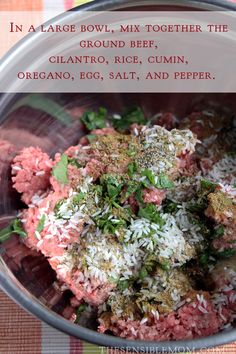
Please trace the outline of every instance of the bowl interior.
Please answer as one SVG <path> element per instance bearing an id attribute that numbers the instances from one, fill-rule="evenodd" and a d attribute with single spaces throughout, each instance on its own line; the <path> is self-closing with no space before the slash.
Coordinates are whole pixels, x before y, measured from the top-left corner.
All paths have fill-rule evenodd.
<path id="1" fill-rule="evenodd" d="M 7 140 L 15 146 L 17 150 L 27 146 L 39 146 L 53 157 L 55 152 L 64 150 L 68 147 L 77 143 L 79 139 L 84 133 L 79 118 L 84 110 L 91 109 L 96 109 L 101 106 L 105 106 L 111 113 L 120 112 L 124 107 L 136 105 L 140 106 L 148 117 L 152 117 L 156 113 L 162 111 L 168 111 L 172 112 L 181 119 L 191 112 L 215 106 L 220 111 L 225 109 L 235 111 L 236 107 L 235 94 L 143 94 L 62 94 L 54 94 L 40 95 L 40 99 L 46 98 L 52 100 L 58 104 L 58 109 L 62 112 L 68 112 L 71 118 L 70 122 L 61 122 L 58 118 L 53 117 L 42 111 L 25 106 L 14 109 L 11 108 L 19 105 L 25 95 L 20 94 L 11 96 L 2 118 L 0 129 L 0 139 Z M 69 319 L 74 310 L 70 305 L 71 291 L 61 292 L 57 282 L 55 273 L 50 267 L 46 259 L 38 253 L 30 250 L 20 242 L 18 237 L 14 236 L 3 244 L 1 248 L 1 258 L 15 277 L 23 286 L 23 292 L 26 290 L 55 313 L 60 315 Z M 4 227 L 23 205 L 18 194 L 12 188 L 10 173 L 10 160 L 6 158 L 0 165 L 0 174 L 1 178 L 0 191 L 2 197 L 0 203 L 0 228 Z M 29 94 L 30 100 L 39 94 Z"/>

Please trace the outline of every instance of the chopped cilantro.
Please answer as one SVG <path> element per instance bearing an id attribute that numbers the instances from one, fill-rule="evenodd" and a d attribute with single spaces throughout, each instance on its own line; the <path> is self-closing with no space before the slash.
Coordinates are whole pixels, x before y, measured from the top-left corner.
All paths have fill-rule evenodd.
<path id="1" fill-rule="evenodd" d="M 116 129 L 122 132 L 127 131 L 130 126 L 131 125 L 135 123 L 140 125 L 145 124 L 146 124 L 147 120 L 145 117 L 143 112 L 140 107 L 130 107 L 132 108 L 125 109 L 121 115 L 121 118 L 119 119 L 114 119 L 112 120 L 112 124 L 114 127 Z"/>
<path id="2" fill-rule="evenodd" d="M 108 183 L 107 186 L 107 191 L 108 195 L 110 198 L 114 198 L 118 196 L 121 190 L 122 186 L 122 184 L 117 185 L 119 186 L 115 185 L 111 184 L 113 183 Z"/>
<path id="3" fill-rule="evenodd" d="M 200 199 L 202 200 L 199 200 L 195 202 L 190 202 L 187 207 L 189 211 L 199 213 L 205 210 L 207 206 L 207 204 L 205 200 L 204 199 Z"/>
<path id="4" fill-rule="evenodd" d="M 145 218 L 159 225 L 163 226 L 163 220 L 160 215 L 160 214 L 157 210 L 156 206 L 153 204 L 148 204 L 146 207 L 142 208 L 142 207 L 139 209 L 138 216 L 144 218 Z"/>
<path id="5" fill-rule="evenodd" d="M 156 177 L 152 171 L 148 169 L 145 169 L 141 171 L 142 176 L 148 177 L 147 178 L 150 184 L 159 189 L 171 189 L 174 187 L 174 183 L 170 180 L 168 176 L 164 174 L 160 174 L 157 176 Z M 145 183 L 145 182 L 144 180 L 143 183 L 147 188 L 148 186 L 149 185 Z"/>
<path id="6" fill-rule="evenodd" d="M 131 157 L 134 157 L 136 154 L 136 148 L 134 144 L 132 142 L 131 144 L 130 142 L 129 147 L 127 151 L 127 155 Z"/>
<path id="7" fill-rule="evenodd" d="M 59 212 L 61 206 L 64 202 L 64 199 L 63 199 L 59 201 L 55 204 L 54 211 L 54 213 L 57 215 Z"/>
<path id="8" fill-rule="evenodd" d="M 235 249 L 226 249 L 223 251 L 215 253 L 216 256 L 220 258 L 228 258 L 234 255 L 236 251 Z"/>
<path id="9" fill-rule="evenodd" d="M 102 175 L 104 176 L 100 179 L 101 185 L 102 183 L 104 193 L 105 195 L 107 194 L 109 198 L 115 201 L 115 200 L 119 195 L 124 185 L 117 177 L 116 175 L 111 175 L 107 174 L 109 175 Z"/>
<path id="10" fill-rule="evenodd" d="M 82 123 L 83 122 L 87 129 L 91 131 L 92 130 L 104 128 L 106 125 L 107 110 L 105 108 L 101 107 L 98 110 L 98 112 L 90 111 L 85 112 L 81 118 Z"/>
<path id="11" fill-rule="evenodd" d="M 0 231 L 0 242 L 4 242 L 6 240 L 10 238 L 13 232 L 12 228 L 12 224 L 9 225 Z"/>
<path id="12" fill-rule="evenodd" d="M 121 291 L 126 289 L 129 288 L 129 282 L 126 280 L 120 280 L 117 285 L 118 289 L 121 290 Z"/>
<path id="13" fill-rule="evenodd" d="M 21 236 L 22 237 L 26 237 L 27 235 L 25 231 L 23 230 L 21 222 L 19 219 L 14 219 L 9 225 L 0 231 L 0 243 L 4 242 L 5 241 L 10 238 L 13 233 L 15 233 Z"/>
<path id="14" fill-rule="evenodd" d="M 124 198 L 125 200 L 127 199 L 134 193 L 138 190 L 139 186 L 140 186 L 138 182 L 131 180 L 127 182 L 127 188 L 124 194 Z M 123 198 L 122 199 L 123 201 Z"/>
<path id="15" fill-rule="evenodd" d="M 220 237 L 224 235 L 225 227 L 222 225 L 218 226 L 218 227 L 214 229 L 214 234 L 212 235 L 216 238 Z"/>
<path id="16" fill-rule="evenodd" d="M 160 267 L 164 270 L 167 271 L 171 268 L 170 263 L 168 260 L 164 260 L 160 263 Z"/>
<path id="17" fill-rule="evenodd" d="M 178 203 L 174 202 L 170 200 L 166 200 L 164 206 L 164 211 L 167 213 L 172 213 L 176 211 L 177 211 Z"/>
<path id="18" fill-rule="evenodd" d="M 108 216 L 107 218 L 97 218 L 96 223 L 99 228 L 105 233 L 115 233 L 115 231 L 119 229 L 119 228 L 123 226 L 126 227 L 126 221 L 121 219 L 116 219 L 114 216 L 115 221 L 112 219 L 108 220 Z"/>
<path id="19" fill-rule="evenodd" d="M 156 185 L 157 188 L 162 189 L 172 189 L 174 187 L 174 183 L 170 180 L 168 176 L 164 174 L 160 174 L 158 177 L 158 181 Z"/>
<path id="20" fill-rule="evenodd" d="M 136 188 L 135 196 L 138 202 L 141 204 L 143 203 L 143 194 L 142 185 L 139 185 L 137 189 Z"/>
<path id="21" fill-rule="evenodd" d="M 137 172 L 137 166 L 136 162 L 131 162 L 133 163 L 129 163 L 127 169 L 128 174 L 130 178 Z"/>
<path id="22" fill-rule="evenodd" d="M 36 228 L 36 231 L 40 233 L 44 228 L 45 220 L 46 220 L 46 216 L 44 213 L 40 219 Z"/>
<path id="23" fill-rule="evenodd" d="M 80 202 L 81 201 L 85 198 L 86 194 L 82 192 L 80 192 L 74 196 L 73 199 L 73 204 L 79 204 Z"/>
<path id="24" fill-rule="evenodd" d="M 52 173 L 54 177 L 55 177 L 57 181 L 61 183 L 66 184 L 68 183 L 67 169 L 68 165 L 68 159 L 67 155 L 63 154 L 62 154 L 60 160 L 53 169 Z"/>
<path id="25" fill-rule="evenodd" d="M 199 258 L 199 262 L 202 266 L 206 266 L 208 264 L 209 260 L 209 255 L 206 251 L 205 253 L 201 254 Z"/>
<path id="26" fill-rule="evenodd" d="M 82 167 L 82 166 L 78 161 L 76 158 L 68 158 L 68 164 L 70 164 L 78 168 Z"/>
<path id="27" fill-rule="evenodd" d="M 87 305 L 85 304 L 81 304 L 78 308 L 77 310 L 75 323 L 78 323 L 81 315 L 87 308 Z"/>
<path id="28" fill-rule="evenodd" d="M 139 277 L 142 281 L 143 280 L 148 276 L 148 272 L 145 266 L 144 266 L 140 269 L 139 273 Z"/>
<path id="29" fill-rule="evenodd" d="M 156 257 L 154 254 L 149 254 L 145 260 L 144 263 L 144 265 L 146 269 L 149 273 L 153 271 L 152 270 L 156 267 L 157 264 Z"/>
<path id="30" fill-rule="evenodd" d="M 26 237 L 27 235 L 23 228 L 22 229 L 22 224 L 20 220 L 18 219 L 14 219 L 12 224 L 13 232 L 14 233 L 15 233 L 23 237 Z"/>
<path id="31" fill-rule="evenodd" d="M 215 189 L 217 185 L 216 183 L 212 182 L 211 181 L 204 178 L 201 178 L 201 179 L 200 183 L 202 188 L 205 189 L 209 190 L 209 192 L 214 192 Z"/>
<path id="32" fill-rule="evenodd" d="M 148 169 L 145 169 L 141 171 L 141 173 L 143 177 L 147 177 L 148 180 L 151 184 L 152 185 L 154 186 L 156 183 L 155 175 L 154 175 L 152 171 Z M 148 186 L 148 184 L 145 184 L 144 180 L 143 183 L 144 183 L 147 188 Z"/>
<path id="33" fill-rule="evenodd" d="M 138 182 L 133 180 L 129 180 L 126 185 L 126 189 L 124 191 L 121 196 L 121 202 L 123 202 L 127 200 L 130 196 L 134 194 L 137 201 L 141 204 L 143 204 L 142 192 L 143 186 L 141 182 Z"/>
<path id="34" fill-rule="evenodd" d="M 89 134 L 87 135 L 86 136 L 86 137 L 89 141 L 90 143 L 94 141 L 97 137 L 97 135 L 93 134 Z"/>

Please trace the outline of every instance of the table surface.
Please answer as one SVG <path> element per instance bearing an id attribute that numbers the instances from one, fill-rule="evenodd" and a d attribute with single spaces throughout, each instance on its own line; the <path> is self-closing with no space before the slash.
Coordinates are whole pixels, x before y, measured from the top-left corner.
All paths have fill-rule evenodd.
<path id="1" fill-rule="evenodd" d="M 32 316 L 22 309 L 10 299 L 2 292 L 0 290 L 0 354 L 112 354 L 112 350 L 96 346 L 79 340 L 62 333 L 56 330 Z M 236 354 L 236 343 L 233 343 L 226 346 L 216 348 L 200 352 L 203 354 L 207 353 L 212 354 L 221 353 Z"/>
<path id="2" fill-rule="evenodd" d="M 0 290 L 0 354 L 113 354 L 112 350 L 99 347 L 79 340 L 62 333 L 45 324 L 26 312 L 17 305 L 2 292 Z M 28 10 L 35 11 L 45 11 L 55 9 L 64 11 L 87 1 L 85 0 L 0 0 L 0 11 L 14 11 L 19 10 L 24 11 Z M 209 353 L 219 353 L 236 354 L 236 342 L 225 346 L 219 347 L 205 351 L 201 351 L 202 354 Z"/>

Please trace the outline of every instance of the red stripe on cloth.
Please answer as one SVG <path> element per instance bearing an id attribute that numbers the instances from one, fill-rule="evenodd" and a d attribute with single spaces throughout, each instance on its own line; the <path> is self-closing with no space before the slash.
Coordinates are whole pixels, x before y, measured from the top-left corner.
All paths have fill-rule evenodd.
<path id="1" fill-rule="evenodd" d="M 43 6 L 42 1 L 44 0 L 20 0 L 22 1 L 16 0 L 10 0 L 12 1 L 6 0 L 0 0 L 0 10 L 3 11 L 41 11 L 43 10 Z"/>
<path id="2" fill-rule="evenodd" d="M 33 317 L 22 309 L 5 295 L 4 293 L 0 291 L 0 354 L 41 354 L 41 322 Z"/>
<path id="3" fill-rule="evenodd" d="M 70 337 L 70 354 L 82 354 L 83 352 L 83 342 L 78 339 L 74 338 L 75 337 Z"/>
<path id="4" fill-rule="evenodd" d="M 74 0 L 65 0 L 65 6 L 66 10 L 73 8 L 74 4 Z"/>

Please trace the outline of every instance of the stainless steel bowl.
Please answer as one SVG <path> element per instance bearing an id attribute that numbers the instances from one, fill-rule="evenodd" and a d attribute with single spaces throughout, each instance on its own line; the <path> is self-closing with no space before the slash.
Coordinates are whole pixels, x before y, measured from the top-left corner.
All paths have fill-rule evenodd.
<path id="1" fill-rule="evenodd" d="M 99 345 L 120 348 L 131 348 L 138 352 L 181 352 L 220 345 L 236 340 L 236 329 L 234 329 L 204 338 L 171 342 L 157 342 L 128 340 L 108 335 L 100 334 L 90 329 L 76 325 L 65 319 L 70 311 L 69 299 L 71 295 L 67 292 L 61 293 L 54 284 L 55 274 L 50 268 L 46 260 L 41 256 L 28 250 L 24 245 L 20 244 L 16 236 L 5 242 L 1 248 L 0 265 L 0 286 L 14 301 L 24 308 L 52 326 L 68 334 Z M 51 155 L 77 142 L 79 137 L 83 134 L 81 126 L 75 117 L 67 126 L 51 116 L 34 109 L 24 106 L 12 111 L 12 107 L 22 99 L 23 94 L 8 94 L 2 93 L 0 100 L 0 139 L 7 139 L 19 149 L 26 146 L 34 145 L 40 146 Z M 76 116 L 81 111 L 87 108 L 96 108 L 102 105 L 107 107 L 112 112 L 118 111 L 126 106 L 134 104 L 140 105 L 148 116 L 162 110 L 170 110 L 182 117 L 198 107 L 204 107 L 210 100 L 235 111 L 236 107 L 236 96 L 231 94 L 116 94 L 44 94 L 69 110 Z M 162 1 L 102 0 L 76 8 L 76 10 L 125 10 L 129 9 L 144 10 L 236 10 L 236 5 L 228 1 L 217 0 L 213 1 L 208 0 L 200 1 L 170 0 Z M 9 171 L 10 159 L 0 158 L 0 196 L 0 227 L 5 226 L 11 217 L 15 215 L 21 206 L 19 196 L 12 190 Z M 32 38 L 27 36 L 4 57 L 1 65 L 6 69 L 5 76 L 12 65 L 17 65 L 17 54 L 24 48 L 30 54 Z M 70 13 L 61 15 L 66 18 Z"/>

